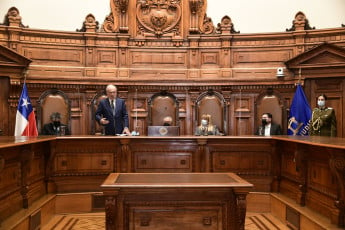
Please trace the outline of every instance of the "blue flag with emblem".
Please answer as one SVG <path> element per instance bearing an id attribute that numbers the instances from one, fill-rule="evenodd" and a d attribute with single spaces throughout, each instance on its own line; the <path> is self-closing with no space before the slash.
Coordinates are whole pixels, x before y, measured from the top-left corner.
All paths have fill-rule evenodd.
<path id="1" fill-rule="evenodd" d="M 302 86 L 298 83 L 296 91 L 291 104 L 289 117 L 288 124 L 288 135 L 295 135 L 304 136 L 308 135 L 309 131 L 309 124 L 311 120 L 312 112 L 309 104 L 303 90 Z"/>

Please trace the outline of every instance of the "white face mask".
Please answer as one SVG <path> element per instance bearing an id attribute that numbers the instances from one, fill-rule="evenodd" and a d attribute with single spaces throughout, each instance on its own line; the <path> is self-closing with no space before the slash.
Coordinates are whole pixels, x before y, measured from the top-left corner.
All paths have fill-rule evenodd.
<path id="1" fill-rule="evenodd" d="M 325 101 L 318 101 L 318 106 L 320 107 L 324 107 L 325 105 Z"/>
<path id="2" fill-rule="evenodd" d="M 201 124 L 204 126 L 208 125 L 208 124 L 207 120 L 201 120 Z"/>

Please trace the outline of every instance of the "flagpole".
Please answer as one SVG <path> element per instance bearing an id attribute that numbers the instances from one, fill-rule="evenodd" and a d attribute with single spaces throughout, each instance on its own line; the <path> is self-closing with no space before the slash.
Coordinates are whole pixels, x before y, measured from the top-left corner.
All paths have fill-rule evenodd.
<path id="1" fill-rule="evenodd" d="M 27 73 L 27 69 L 25 69 L 23 70 L 24 80 L 24 85 L 26 83 Z"/>
<path id="2" fill-rule="evenodd" d="M 300 66 L 299 71 L 298 84 L 302 85 L 301 84 L 301 68 Z"/>

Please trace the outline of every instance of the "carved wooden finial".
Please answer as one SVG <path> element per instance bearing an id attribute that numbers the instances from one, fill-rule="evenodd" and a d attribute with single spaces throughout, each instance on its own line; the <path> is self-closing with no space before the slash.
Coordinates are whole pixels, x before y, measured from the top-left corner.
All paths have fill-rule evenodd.
<path id="1" fill-rule="evenodd" d="M 236 31 L 234 28 L 234 24 L 233 24 L 231 19 L 230 17 L 226 15 L 221 19 L 221 23 L 218 23 L 216 31 L 218 32 L 216 33 L 225 34 L 236 33 L 240 33 L 240 31 Z"/>
<path id="2" fill-rule="evenodd" d="M 94 16 L 92 14 L 88 14 L 86 17 L 84 22 L 83 23 L 83 24 L 82 28 L 78 30 L 77 28 L 77 32 L 97 32 L 97 31 L 99 27 L 98 25 L 99 25 L 98 21 L 96 21 Z"/>
<path id="3" fill-rule="evenodd" d="M 15 7 L 11 7 L 8 11 L 5 17 L 5 20 L 3 24 L 7 26 L 20 27 L 27 27 L 22 24 L 22 18 L 19 13 L 19 10 Z"/>
<path id="4" fill-rule="evenodd" d="M 309 22 L 304 13 L 300 11 L 295 15 L 295 18 L 292 23 L 293 24 L 291 28 L 290 29 L 286 29 L 286 31 L 293 31 L 310 30 L 315 29 L 315 27 L 310 27 Z"/>

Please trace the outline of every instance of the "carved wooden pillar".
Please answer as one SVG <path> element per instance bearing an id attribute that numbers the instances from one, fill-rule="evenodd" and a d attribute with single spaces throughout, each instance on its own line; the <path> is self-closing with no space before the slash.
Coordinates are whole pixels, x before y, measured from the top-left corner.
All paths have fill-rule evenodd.
<path id="1" fill-rule="evenodd" d="M 129 0 L 112 0 L 116 3 L 115 4 L 119 10 L 119 32 L 123 33 L 127 33 L 129 29 L 128 26 L 128 8 Z"/>
<path id="2" fill-rule="evenodd" d="M 295 32 L 294 34 L 296 46 L 296 51 L 295 55 L 297 56 L 299 54 L 303 53 L 305 50 L 304 43 L 305 45 L 305 37 L 306 35 L 305 28 L 307 21 L 306 17 L 305 16 L 302 12 L 298 12 L 295 16 L 295 18 L 293 22 L 292 30 L 296 31 Z"/>
<path id="3" fill-rule="evenodd" d="M 131 121 L 130 123 L 133 131 L 137 131 L 139 135 L 146 135 L 147 130 L 148 110 L 146 107 L 147 100 L 146 95 L 145 93 L 141 93 L 145 91 L 145 87 L 143 86 L 134 86 L 129 89 L 131 93 L 131 103 L 128 101 L 126 102 L 128 111 L 129 111 L 129 116 L 131 117 Z M 132 104 L 132 106 L 128 105 Z"/>
<path id="4" fill-rule="evenodd" d="M 231 94 L 232 92 L 229 87 L 229 89 L 223 89 L 221 93 L 222 93 L 225 102 L 224 109 L 225 112 L 224 117 L 224 127 L 222 127 L 224 131 L 224 135 L 230 135 L 229 130 L 231 129 L 230 124 L 230 114 L 231 98 Z"/>
<path id="5" fill-rule="evenodd" d="M 305 45 L 304 47 L 305 42 L 306 32 L 304 31 L 296 31 L 298 32 L 294 32 L 294 36 L 296 45 L 295 52 L 295 56 L 297 56 L 299 54 L 303 53 L 305 50 Z"/>
<path id="6" fill-rule="evenodd" d="M 28 175 L 30 171 L 30 166 L 34 157 L 34 153 L 31 149 L 31 145 L 25 145 L 22 150 L 21 153 L 21 193 L 23 201 L 23 208 L 27 209 L 29 205 L 28 202 L 28 190 L 29 192 L 28 183 Z"/>
<path id="7" fill-rule="evenodd" d="M 116 228 L 117 222 L 117 218 L 116 207 L 118 203 L 117 201 L 118 193 L 119 191 L 114 189 L 114 190 L 107 192 L 103 192 L 105 200 L 105 211 L 106 217 L 105 215 L 106 223 L 105 230 L 114 230 L 118 228 Z"/>
<path id="8" fill-rule="evenodd" d="M 195 172 L 209 172 L 210 170 L 210 157 L 209 150 L 207 146 L 207 138 L 203 139 L 197 139 L 198 147 L 194 161 L 199 163 L 195 164 Z"/>
<path id="9" fill-rule="evenodd" d="M 194 135 L 196 127 L 197 127 L 198 123 L 196 115 L 196 101 L 198 97 L 200 92 L 196 91 L 197 92 L 189 92 L 190 96 L 191 106 L 191 112 L 190 116 L 192 119 L 191 118 L 191 123 L 189 129 L 186 130 L 191 130 L 191 133 L 187 133 L 187 134 L 192 135 Z"/>
<path id="10" fill-rule="evenodd" d="M 305 150 L 302 145 L 297 145 L 295 153 L 296 169 L 297 172 L 299 172 L 299 191 L 296 195 L 296 202 L 302 206 L 305 206 L 306 200 L 307 183 L 308 167 L 308 162 L 306 158 L 306 155 Z"/>
<path id="11" fill-rule="evenodd" d="M 9 110 L 9 125 L 8 123 L 9 131 L 9 135 L 14 135 L 15 124 L 16 118 L 17 109 L 20 95 L 21 94 L 21 90 L 20 79 L 11 79 L 11 83 L 10 90 L 9 89 L 10 94 L 8 98 Z"/>
<path id="12" fill-rule="evenodd" d="M 96 49 L 95 51 L 96 44 L 95 40 L 97 36 L 96 34 L 92 33 L 84 33 L 86 46 L 85 59 L 85 65 L 86 67 L 90 67 L 95 66 L 95 62 L 94 58 L 96 55 Z M 86 77 L 87 76 L 91 76 L 94 77 L 95 75 L 95 70 L 89 71 L 91 70 L 89 70 L 85 72 Z"/>
<path id="13" fill-rule="evenodd" d="M 340 151 L 336 151 L 332 149 L 330 152 L 331 157 L 329 161 L 330 168 L 332 173 L 334 174 L 337 179 L 337 183 L 338 187 L 337 191 L 338 191 L 337 197 L 335 201 L 335 205 L 338 209 L 336 213 L 331 213 L 331 221 L 336 224 L 340 227 L 345 227 L 345 152 L 344 150 Z"/>
<path id="14" fill-rule="evenodd" d="M 56 140 L 49 142 L 50 146 L 50 148 L 49 155 L 47 155 L 45 156 L 46 160 L 45 179 L 46 185 L 46 192 L 48 193 L 52 193 L 56 192 L 56 188 L 53 180 L 51 179 L 53 178 L 52 175 L 54 168 L 55 159 L 56 153 Z"/>
<path id="15" fill-rule="evenodd" d="M 281 153 L 284 152 L 280 149 L 279 142 L 274 142 L 276 143 L 272 144 L 271 159 L 271 169 L 273 180 L 272 179 L 271 190 L 273 192 L 278 192 L 280 191 L 281 169 Z"/>
<path id="16" fill-rule="evenodd" d="M 222 35 L 220 36 L 222 49 L 221 51 L 221 55 L 225 58 L 223 58 L 220 63 L 221 64 L 221 68 L 225 68 L 222 72 L 222 77 L 231 77 L 231 70 L 230 72 L 231 62 L 230 49 L 232 36 L 227 35 L 225 36 Z"/>
<path id="17" fill-rule="evenodd" d="M 236 199 L 236 205 L 235 203 L 237 213 L 238 221 L 236 229 L 235 227 L 234 229 L 244 230 L 245 225 L 246 207 L 246 198 L 248 191 L 242 191 L 242 189 L 236 189 L 235 187 L 234 191 Z"/>
<path id="18" fill-rule="evenodd" d="M 189 32 L 192 34 L 196 34 L 201 32 L 200 28 L 202 28 L 206 10 L 206 0 L 189 0 L 190 13 L 190 23 Z"/>
<path id="19" fill-rule="evenodd" d="M 189 78 L 199 78 L 200 76 L 200 72 L 199 68 L 200 64 L 199 41 L 200 37 L 198 36 L 192 36 L 190 37 L 189 38 L 190 42 L 189 61 Z"/>
<path id="20" fill-rule="evenodd" d="M 117 64 L 119 69 L 118 72 L 118 78 L 129 78 L 129 71 L 128 66 L 129 68 L 128 51 L 128 44 L 129 36 L 119 36 L 119 41 L 118 56 L 118 60 L 119 60 Z"/>
<path id="21" fill-rule="evenodd" d="M 128 139 L 120 139 L 121 149 L 121 155 L 120 153 L 121 159 L 121 172 L 128 172 L 128 173 L 133 171 L 132 168 L 132 164 L 131 160 L 132 158 L 132 154 L 129 146 L 130 140 Z"/>
<path id="22" fill-rule="evenodd" d="M 110 3 L 111 12 L 106 18 L 103 24 L 102 29 L 103 31 L 108 32 L 114 32 L 127 33 L 129 29 L 128 26 L 128 6 L 129 0 L 111 0 Z"/>
<path id="23" fill-rule="evenodd" d="M 0 173 L 1 173 L 5 166 L 5 159 L 3 155 L 1 153 L 0 156 Z"/>

